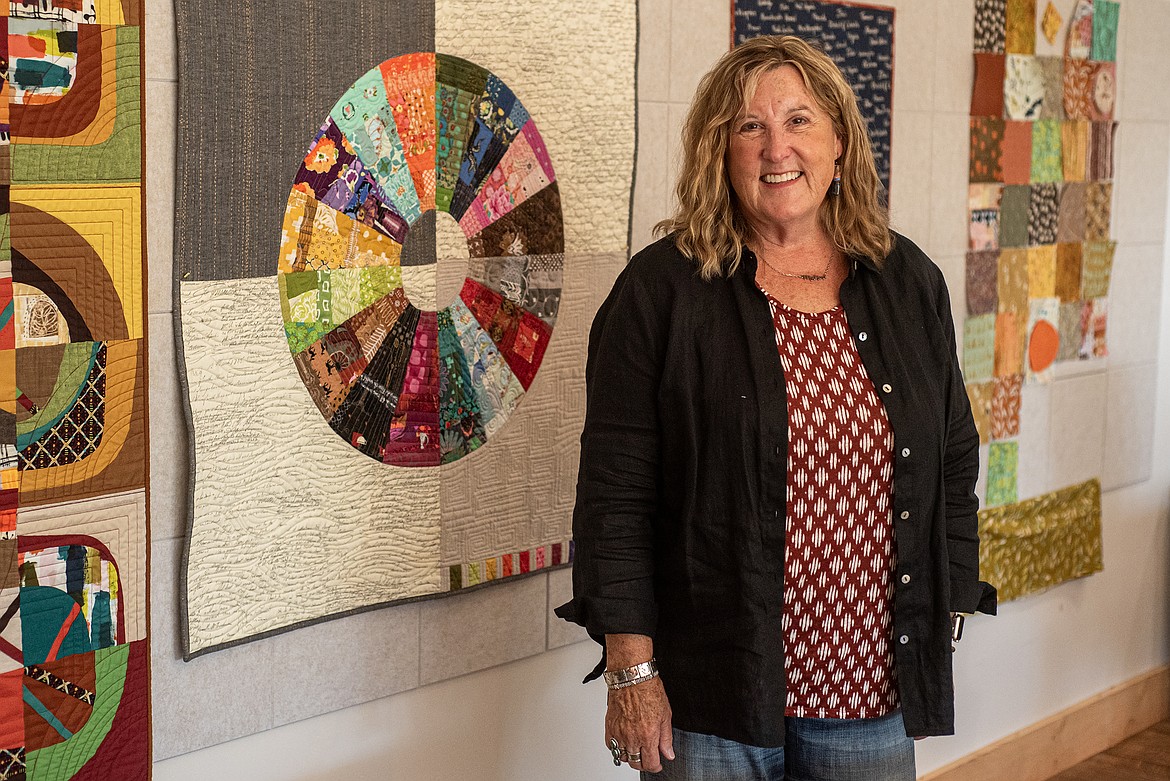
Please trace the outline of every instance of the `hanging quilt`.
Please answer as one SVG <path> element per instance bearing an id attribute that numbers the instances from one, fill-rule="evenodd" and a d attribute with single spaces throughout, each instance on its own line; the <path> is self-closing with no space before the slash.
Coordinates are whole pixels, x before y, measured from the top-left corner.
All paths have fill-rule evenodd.
<path id="1" fill-rule="evenodd" d="M 1001 600 L 1008 600 L 1101 570 L 1100 488 L 1096 479 L 1037 497 L 1020 495 L 1020 441 L 1032 435 L 1021 422 L 1022 386 L 1050 381 L 1059 364 L 1105 358 L 1109 284 L 1116 243 L 1110 239 L 1118 4 L 1107 0 L 1061 0 L 1060 4 L 994 0 L 976 0 L 975 79 L 970 115 L 969 238 L 966 273 L 968 317 L 964 329 L 964 375 L 982 442 L 989 445 L 984 511 L 980 515 L 982 577 L 998 585 Z M 1078 421 L 1054 421 L 1054 425 L 1077 425 Z"/>
<path id="2" fill-rule="evenodd" d="M 141 5 L 139 0 L 17 0 L 3 4 L 6 50 L 0 123 L 0 612 L 0 780 L 150 778 L 149 649 L 147 634 L 148 533 L 146 506 L 146 371 L 142 186 Z"/>
<path id="3" fill-rule="evenodd" d="M 621 0 L 597 3 L 416 0 L 397 4 L 392 24 L 373 0 L 353 2 L 344 27 L 311 1 L 254 4 L 240 1 L 212 9 L 202 3 L 178 2 L 180 98 L 178 193 L 176 240 L 177 333 L 189 405 L 194 476 L 183 591 L 186 657 L 332 617 L 405 600 L 439 596 L 568 564 L 587 333 L 593 314 L 626 260 L 633 162 L 636 4 Z M 255 24 L 271 16 L 301 19 L 313 35 L 268 29 L 262 54 L 253 49 Z"/>

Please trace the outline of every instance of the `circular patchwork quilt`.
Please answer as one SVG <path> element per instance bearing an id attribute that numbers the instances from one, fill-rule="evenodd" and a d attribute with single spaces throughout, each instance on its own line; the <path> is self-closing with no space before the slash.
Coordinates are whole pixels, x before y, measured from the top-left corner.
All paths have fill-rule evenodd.
<path id="1" fill-rule="evenodd" d="M 400 466 L 435 466 L 456 460 L 486 443 L 507 421 L 534 380 L 550 340 L 560 301 L 564 240 L 559 191 L 551 162 L 533 119 L 505 82 L 472 62 L 439 53 L 415 53 L 389 59 L 364 74 L 340 97 L 309 147 L 289 193 L 278 263 L 279 291 L 286 336 L 301 379 L 332 429 L 355 448 L 384 463 Z M 436 249 L 436 235 L 457 224 L 466 245 L 457 251 Z"/>

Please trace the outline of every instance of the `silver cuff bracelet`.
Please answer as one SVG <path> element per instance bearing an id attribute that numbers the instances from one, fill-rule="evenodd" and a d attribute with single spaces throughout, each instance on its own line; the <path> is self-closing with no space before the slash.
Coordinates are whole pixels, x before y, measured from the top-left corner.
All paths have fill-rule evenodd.
<path id="1" fill-rule="evenodd" d="M 604 672 L 603 677 L 609 689 L 621 689 L 650 680 L 658 676 L 658 667 L 654 658 L 648 661 L 629 667 Z"/>

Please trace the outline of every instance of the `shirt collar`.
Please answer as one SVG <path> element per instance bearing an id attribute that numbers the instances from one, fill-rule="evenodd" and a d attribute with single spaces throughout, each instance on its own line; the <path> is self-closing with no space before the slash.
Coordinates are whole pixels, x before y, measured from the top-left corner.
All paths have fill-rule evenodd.
<path id="1" fill-rule="evenodd" d="M 754 281 L 758 265 L 758 259 L 754 252 L 745 245 L 741 253 L 740 262 L 740 267 L 745 273 L 748 279 Z M 856 275 L 859 264 L 872 272 L 880 274 L 881 268 L 870 258 L 858 255 L 850 255 L 848 259 L 849 263 L 849 277 L 852 278 Z"/>

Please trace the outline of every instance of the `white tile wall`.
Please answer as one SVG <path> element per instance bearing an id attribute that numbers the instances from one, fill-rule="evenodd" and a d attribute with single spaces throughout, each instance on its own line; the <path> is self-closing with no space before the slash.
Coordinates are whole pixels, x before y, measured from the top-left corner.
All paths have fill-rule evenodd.
<path id="1" fill-rule="evenodd" d="M 164 79 L 174 81 L 177 77 L 177 54 L 174 4 L 173 0 L 146 0 L 144 26 L 146 63 L 145 68 L 147 80 Z"/>
<path id="2" fill-rule="evenodd" d="M 932 146 L 933 129 L 932 114 L 928 111 L 907 111 L 895 112 L 892 130 L 890 198 L 891 222 L 894 229 L 922 245 L 929 241 L 932 204 L 932 155 L 928 153 Z"/>
<path id="3" fill-rule="evenodd" d="M 897 2 L 883 3 L 895 7 L 895 25 L 894 38 L 896 53 L 894 68 L 893 99 L 893 110 L 895 114 L 911 111 L 932 111 L 934 102 L 936 27 L 936 3 L 915 2 L 911 0 L 902 0 Z M 895 144 L 901 143 L 901 139 L 895 134 L 892 139 Z"/>
<path id="4" fill-rule="evenodd" d="M 654 224 L 665 217 L 664 210 L 668 200 L 669 186 L 673 178 L 670 160 L 670 138 L 666 130 L 669 126 L 670 104 L 663 102 L 640 101 L 636 175 L 632 215 L 631 252 L 636 252 L 653 240 L 651 232 Z"/>
<path id="5" fill-rule="evenodd" d="M 667 201 L 662 207 L 662 216 L 666 217 L 673 211 L 677 204 L 675 189 L 682 157 L 682 131 L 688 107 L 688 103 L 679 103 L 671 102 L 668 109 L 668 124 L 664 131 L 667 140 L 668 162 L 667 195 Z"/>
<path id="6" fill-rule="evenodd" d="M 177 82 L 158 79 L 147 79 L 145 93 L 147 109 L 145 113 L 146 133 L 147 225 L 148 281 L 148 309 L 150 313 L 170 312 L 172 308 L 172 260 L 173 256 L 175 191 L 174 186 L 177 96 Z"/>
<path id="7" fill-rule="evenodd" d="M 279 678 L 270 640 L 264 640 L 201 657 L 189 663 L 182 661 L 179 642 L 177 580 L 181 557 L 181 540 L 164 540 L 152 543 L 151 580 L 151 673 L 154 759 L 158 760 L 266 730 L 273 726 L 272 708 L 274 684 Z M 286 685 L 300 685 L 290 679 Z"/>
<path id="8" fill-rule="evenodd" d="M 933 122 L 931 152 L 931 202 L 929 239 L 920 245 L 931 254 L 962 252 L 967 248 L 967 186 L 969 167 L 969 121 L 966 106 L 962 114 L 936 113 Z"/>
<path id="9" fill-rule="evenodd" d="M 151 490 L 150 494 L 151 536 L 153 542 L 180 539 L 186 536 L 189 462 L 187 427 L 183 417 L 178 374 L 175 359 L 175 344 L 172 335 L 172 313 L 160 312 L 149 316 L 149 367 L 150 474 Z"/>
<path id="10" fill-rule="evenodd" d="M 730 3 L 705 0 L 673 0 L 670 17 L 670 68 L 669 101 L 688 103 L 700 79 L 729 47 L 731 39 L 731 26 Z M 658 30 L 648 30 L 644 27 L 648 36 L 654 36 Z"/>
<path id="11" fill-rule="evenodd" d="M 974 74 L 972 53 L 974 44 L 974 3 L 970 0 L 938 0 L 931 4 L 937 7 L 934 34 L 934 66 L 936 75 L 933 107 L 936 112 L 968 115 Z M 897 41 L 896 57 L 900 59 L 905 54 L 910 52 L 919 41 Z M 965 174 L 960 181 L 966 182 Z"/>
<path id="12" fill-rule="evenodd" d="M 1051 427 L 1049 441 L 1049 473 L 1051 486 L 1056 489 L 1101 476 L 1104 456 L 1107 379 L 1105 374 L 1098 373 L 1074 378 L 1057 380 L 1051 383 Z"/>
<path id="13" fill-rule="evenodd" d="M 1105 435 L 1104 470 L 1101 476 L 1103 490 L 1111 490 L 1150 479 L 1151 473 L 1150 453 L 1153 445 L 1158 366 L 1154 362 L 1141 365 L 1112 369 L 1108 372 L 1108 390 Z"/>
<path id="14" fill-rule="evenodd" d="M 640 101 L 649 96 L 651 100 L 662 101 L 669 99 L 671 74 L 671 21 L 672 15 L 671 0 L 639 0 L 639 36 L 640 48 L 638 54 L 638 81 L 637 90 Z"/>
<path id="15" fill-rule="evenodd" d="M 1167 210 L 1167 178 L 1165 172 L 1170 169 L 1170 124 L 1165 122 L 1127 121 L 1120 124 L 1116 134 L 1115 147 L 1115 173 L 1113 193 L 1113 235 L 1119 240 L 1132 243 L 1162 244 L 1165 237 Z"/>
<path id="16" fill-rule="evenodd" d="M 1153 362 L 1157 357 L 1158 327 L 1162 309 L 1161 294 L 1164 271 L 1162 244 L 1123 244 L 1117 246 L 1110 286 L 1107 332 L 1107 344 L 1110 366 L 1114 367 Z"/>
<path id="17" fill-rule="evenodd" d="M 413 603 L 357 614 L 299 629 L 273 637 L 268 642 L 272 657 L 277 663 L 279 681 L 295 682 L 295 685 L 274 685 L 272 693 L 273 724 L 280 725 L 412 689 L 419 685 L 419 636 L 420 604 Z"/>
<path id="18" fill-rule="evenodd" d="M 1049 457 L 1048 448 L 1052 427 L 1051 404 L 1052 384 L 1024 384 L 1021 395 L 1021 405 L 1018 465 L 1018 495 L 1022 498 L 1038 496 L 1058 487 L 1049 481 Z"/>
<path id="19" fill-rule="evenodd" d="M 1123 0 L 1119 21 L 1118 46 L 1118 117 L 1124 125 L 1132 121 L 1170 122 L 1170 91 L 1165 86 L 1170 83 L 1170 59 L 1166 55 L 1166 46 L 1170 38 L 1170 5 L 1164 0 Z"/>
<path id="20" fill-rule="evenodd" d="M 464 595 L 420 602 L 419 679 L 421 684 L 432 683 L 546 651 L 548 602 L 547 575 L 541 574 L 474 591 Z"/>

